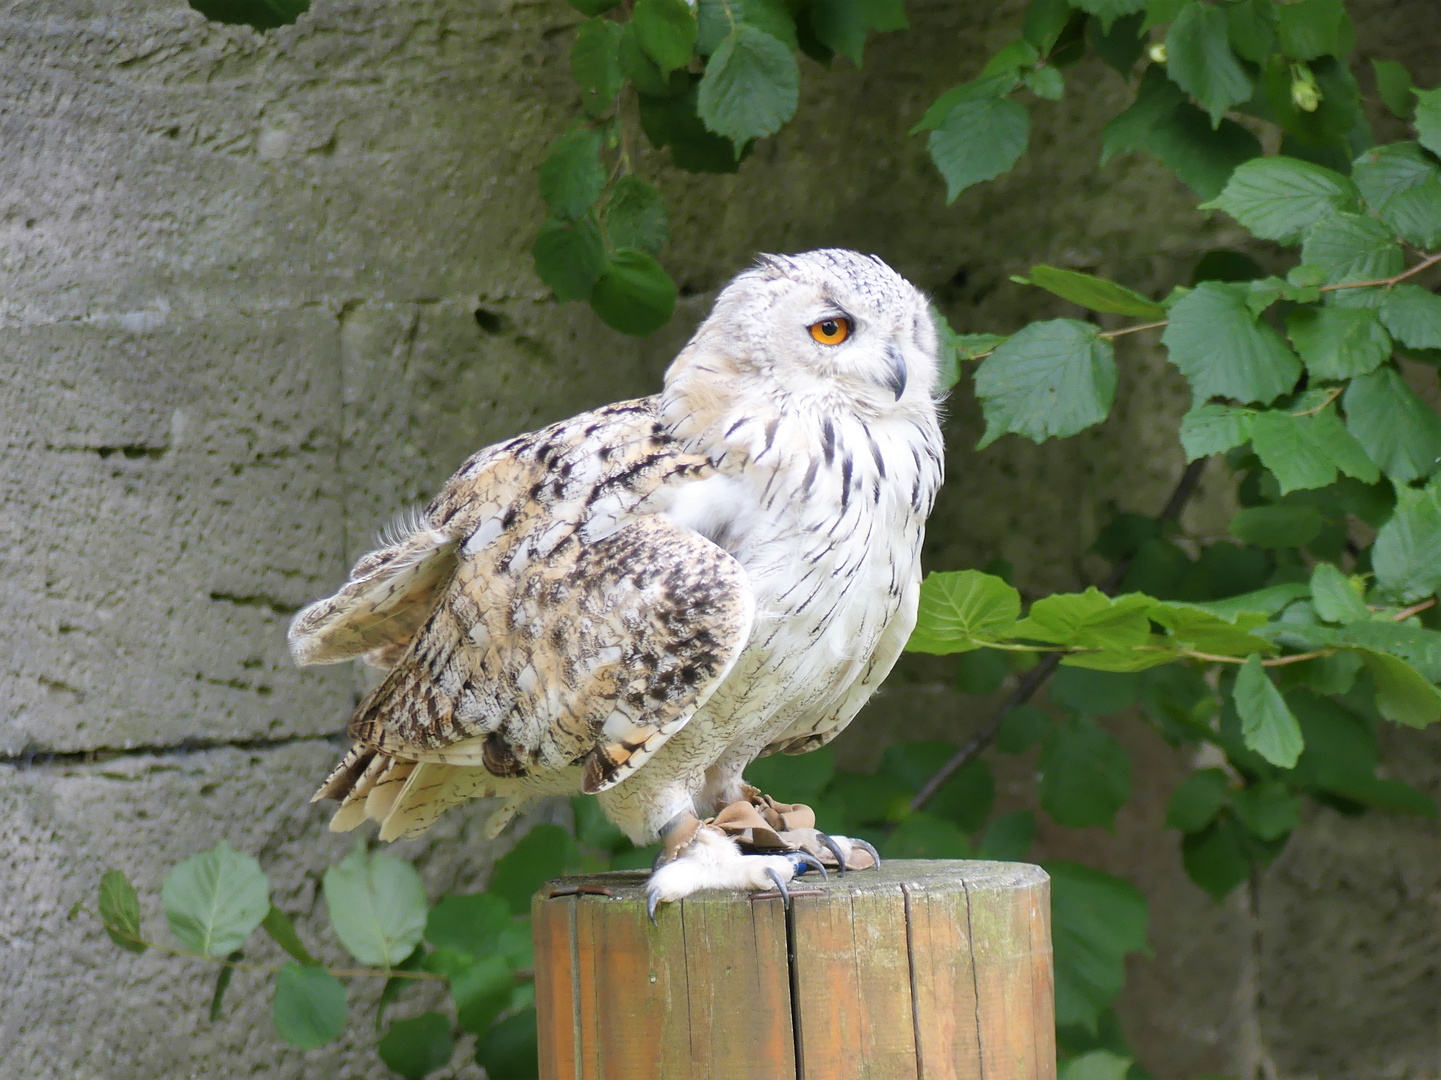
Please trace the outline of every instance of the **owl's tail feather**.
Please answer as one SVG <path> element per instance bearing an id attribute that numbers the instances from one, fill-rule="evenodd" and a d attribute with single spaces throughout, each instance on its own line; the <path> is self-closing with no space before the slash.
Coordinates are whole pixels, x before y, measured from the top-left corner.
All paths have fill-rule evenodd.
<path id="1" fill-rule="evenodd" d="M 330 821 L 330 831 L 347 832 L 369 819 L 380 823 L 380 839 L 388 841 L 416 836 L 428 829 L 446 808 L 472 798 L 493 795 L 493 778 L 479 768 L 420 762 L 395 757 L 362 744 L 354 745 L 310 800 L 334 799 L 342 803 Z"/>

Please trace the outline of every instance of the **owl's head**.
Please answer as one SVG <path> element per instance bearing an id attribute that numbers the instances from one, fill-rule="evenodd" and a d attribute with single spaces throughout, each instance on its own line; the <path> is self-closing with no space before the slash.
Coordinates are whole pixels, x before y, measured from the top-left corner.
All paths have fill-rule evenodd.
<path id="1" fill-rule="evenodd" d="M 804 396 L 842 396 L 855 405 L 880 414 L 917 405 L 929 406 L 937 372 L 938 338 L 926 297 L 879 258 L 843 249 L 823 249 L 795 255 L 765 255 L 721 290 L 712 311 L 668 375 L 668 383 L 694 365 L 742 376 L 757 376 L 776 391 Z"/>

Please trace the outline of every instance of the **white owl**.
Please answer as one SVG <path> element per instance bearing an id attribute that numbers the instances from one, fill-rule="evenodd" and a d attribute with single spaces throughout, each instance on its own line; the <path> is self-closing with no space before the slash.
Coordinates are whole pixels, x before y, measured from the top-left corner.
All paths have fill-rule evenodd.
<path id="1" fill-rule="evenodd" d="M 360 559 L 339 592 L 302 610 L 289 630 L 290 649 L 300 665 L 360 659 L 389 670 L 349 721 L 354 745 L 315 797 L 340 800 L 334 831 L 377 820 L 383 840 L 416 835 L 449 806 L 482 795 L 506 800 L 491 822 L 492 836 L 528 801 L 550 794 L 595 794 L 608 818 L 637 844 L 665 841 L 649 885 L 652 906 L 707 888 L 779 888 L 822 858 L 845 869 L 873 864 L 869 845 L 816 832 L 810 810 L 776 803 L 742 781 L 743 769 L 760 755 L 814 750 L 841 732 L 894 665 L 916 621 L 923 528 L 942 477 L 942 442 L 933 397 L 939 343 L 925 296 L 876 257 L 833 249 L 762 258 L 722 290 L 710 315 L 671 365 L 659 395 L 600 408 L 478 452 L 466 462 L 401 539 Z"/>

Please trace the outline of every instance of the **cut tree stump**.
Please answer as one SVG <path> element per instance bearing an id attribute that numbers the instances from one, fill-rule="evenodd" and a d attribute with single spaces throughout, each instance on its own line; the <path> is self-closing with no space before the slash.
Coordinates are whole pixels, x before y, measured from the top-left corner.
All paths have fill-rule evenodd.
<path id="1" fill-rule="evenodd" d="M 655 927 L 647 920 L 643 872 L 622 872 L 552 881 L 532 902 L 541 1080 L 971 1080 L 1051 1080 L 1056 1076 L 1048 876 L 1035 865 L 976 861 L 887 860 L 882 869 L 796 880 L 789 915 L 778 898 L 754 899 L 741 892 L 708 892 L 659 909 Z M 611 896 L 583 892 L 546 898 L 550 891 L 577 887 L 609 889 Z"/>

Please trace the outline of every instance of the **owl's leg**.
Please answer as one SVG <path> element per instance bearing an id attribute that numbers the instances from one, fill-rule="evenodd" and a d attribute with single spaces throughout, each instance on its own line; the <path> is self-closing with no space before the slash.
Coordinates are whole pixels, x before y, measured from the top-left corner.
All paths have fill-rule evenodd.
<path id="1" fill-rule="evenodd" d="M 826 873 L 823 864 L 814 855 L 801 851 L 770 854 L 744 854 L 736 843 L 719 828 L 699 821 L 693 814 L 681 814 L 663 829 L 662 862 L 652 873 L 647 885 L 648 911 L 653 922 L 658 903 L 677 901 L 696 892 L 709 889 L 776 890 L 789 905 L 788 883 L 811 869 Z"/>
<path id="2" fill-rule="evenodd" d="M 716 806 L 716 816 L 710 820 L 738 842 L 743 850 L 766 853 L 778 851 L 804 852 L 817 857 L 826 866 L 840 871 L 879 868 L 881 860 L 875 848 L 865 840 L 824 833 L 816 828 L 816 818 L 812 809 L 802 804 L 781 803 L 736 777 L 731 783 L 717 786 L 717 800 L 731 796 L 727 801 Z"/>

